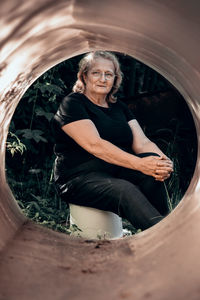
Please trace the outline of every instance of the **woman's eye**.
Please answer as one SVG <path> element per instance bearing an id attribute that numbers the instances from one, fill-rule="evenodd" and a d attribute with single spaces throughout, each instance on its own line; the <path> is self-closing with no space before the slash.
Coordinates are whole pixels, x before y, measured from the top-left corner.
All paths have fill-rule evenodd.
<path id="1" fill-rule="evenodd" d="M 110 73 L 106 73 L 98 71 L 92 71 L 91 74 L 93 76 L 96 78 L 100 78 L 104 73 L 104 75 L 107 80 L 111 80 L 114 76 L 114 74 Z"/>

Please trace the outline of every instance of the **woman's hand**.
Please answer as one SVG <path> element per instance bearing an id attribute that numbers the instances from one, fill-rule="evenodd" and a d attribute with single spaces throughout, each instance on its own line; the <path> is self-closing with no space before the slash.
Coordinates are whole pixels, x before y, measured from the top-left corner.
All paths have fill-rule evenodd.
<path id="1" fill-rule="evenodd" d="M 124 151 L 118 147 L 108 141 L 101 138 L 94 123 L 88 119 L 83 119 L 67 124 L 62 127 L 63 131 L 73 139 L 78 144 L 84 149 L 93 155 L 109 163 L 113 164 L 127 168 L 140 171 L 147 175 L 153 176 L 157 180 L 163 181 L 168 178 L 173 170 L 173 164 L 163 153 L 158 156 L 152 156 L 141 158 Z M 153 152 L 157 153 L 156 151 Z"/>
<path id="2" fill-rule="evenodd" d="M 164 155 L 159 157 L 155 156 L 150 156 L 141 158 L 141 163 L 139 168 L 140 169 L 138 170 L 147 175 L 152 176 L 156 179 L 154 180 L 163 181 L 170 177 L 170 176 L 173 171 L 173 162 L 166 156 Z"/>

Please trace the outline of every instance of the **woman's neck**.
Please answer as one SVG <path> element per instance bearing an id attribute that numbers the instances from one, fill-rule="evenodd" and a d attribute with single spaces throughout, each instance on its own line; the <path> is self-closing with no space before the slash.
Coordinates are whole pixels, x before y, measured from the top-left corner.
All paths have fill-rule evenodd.
<path id="1" fill-rule="evenodd" d="M 87 98 L 92 102 L 97 105 L 104 107 L 108 107 L 108 104 L 106 100 L 106 95 L 102 94 L 103 95 L 99 94 L 94 94 L 90 93 L 87 91 L 84 93 Z"/>

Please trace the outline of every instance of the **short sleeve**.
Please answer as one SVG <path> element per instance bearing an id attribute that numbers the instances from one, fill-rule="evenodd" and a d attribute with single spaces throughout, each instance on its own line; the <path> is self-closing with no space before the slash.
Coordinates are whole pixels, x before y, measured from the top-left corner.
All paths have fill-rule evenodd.
<path id="1" fill-rule="evenodd" d="M 119 100 L 118 99 L 120 106 L 121 104 L 121 106 L 126 117 L 127 122 L 128 122 L 133 119 L 137 119 L 136 118 L 134 114 L 128 107 L 125 103 Z"/>
<path id="2" fill-rule="evenodd" d="M 89 119 L 89 116 L 85 108 L 81 94 L 80 95 L 74 94 L 70 94 L 63 99 L 59 107 L 57 112 L 54 117 L 54 118 L 59 125 L 61 127 L 72 122 L 84 119 Z"/>

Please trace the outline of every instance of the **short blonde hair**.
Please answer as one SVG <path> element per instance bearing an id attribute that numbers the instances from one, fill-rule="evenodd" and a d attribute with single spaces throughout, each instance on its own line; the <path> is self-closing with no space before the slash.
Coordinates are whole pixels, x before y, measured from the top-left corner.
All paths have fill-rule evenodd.
<path id="1" fill-rule="evenodd" d="M 116 98 L 114 95 L 118 90 L 122 81 L 122 73 L 120 69 L 120 65 L 118 60 L 116 56 L 112 53 L 107 51 L 94 51 L 88 53 L 83 57 L 79 63 L 79 71 L 77 75 L 77 80 L 73 86 L 73 90 L 74 92 L 83 93 L 85 92 L 85 84 L 83 75 L 87 73 L 91 67 L 94 61 L 99 58 L 103 58 L 112 61 L 114 66 L 115 77 L 113 85 L 111 90 L 108 94 L 107 97 L 107 101 L 112 103 L 116 102 Z"/>

